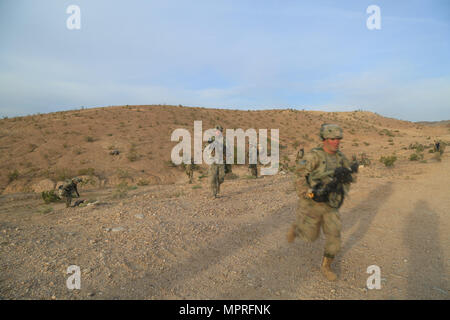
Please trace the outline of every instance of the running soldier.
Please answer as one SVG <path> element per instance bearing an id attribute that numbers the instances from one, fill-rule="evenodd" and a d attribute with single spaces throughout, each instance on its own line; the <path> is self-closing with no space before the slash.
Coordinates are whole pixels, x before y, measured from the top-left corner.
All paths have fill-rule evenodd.
<path id="1" fill-rule="evenodd" d="M 341 247 L 341 221 L 338 210 L 349 190 L 350 183 L 355 181 L 354 175 L 359 167 L 357 161 L 351 164 L 339 149 L 340 142 L 343 137 L 342 129 L 337 125 L 331 124 L 323 124 L 320 130 L 320 137 L 323 142 L 322 147 L 314 148 L 298 160 L 296 186 L 299 199 L 297 210 L 297 220 L 292 226 L 288 233 L 288 242 L 293 242 L 295 238 L 299 237 L 307 241 L 314 241 L 318 238 L 321 228 L 325 235 L 326 241 L 321 268 L 321 272 L 328 280 L 333 281 L 338 278 L 331 268 L 331 264 Z"/>

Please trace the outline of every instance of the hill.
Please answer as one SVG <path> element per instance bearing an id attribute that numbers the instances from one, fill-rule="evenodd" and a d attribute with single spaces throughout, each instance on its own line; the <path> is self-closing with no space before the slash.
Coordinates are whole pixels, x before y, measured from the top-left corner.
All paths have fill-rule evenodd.
<path id="1" fill-rule="evenodd" d="M 225 128 L 268 128 L 278 128 L 280 133 L 280 161 L 292 161 L 299 146 L 311 147 L 319 143 L 318 132 L 320 125 L 325 122 L 338 123 L 344 128 L 343 152 L 351 154 L 364 152 L 370 157 L 377 159 L 382 155 L 404 150 L 412 143 L 430 144 L 436 137 L 447 138 L 450 131 L 444 126 L 430 127 L 415 123 L 388 118 L 366 111 L 342 112 L 300 111 L 295 109 L 246 111 L 158 105 L 95 108 L 34 115 L 0 120 L 0 189 L 3 194 L 19 192 L 38 192 L 52 188 L 60 181 L 75 176 L 88 176 L 86 188 L 114 187 L 123 182 L 133 185 L 173 184 L 184 180 L 184 175 L 180 168 L 175 168 L 170 161 L 171 150 L 176 143 L 170 141 L 171 132 L 177 128 L 186 128 L 193 134 L 194 120 L 202 120 L 204 131 L 219 123 Z M 110 155 L 111 150 L 118 150 L 120 155 Z"/>

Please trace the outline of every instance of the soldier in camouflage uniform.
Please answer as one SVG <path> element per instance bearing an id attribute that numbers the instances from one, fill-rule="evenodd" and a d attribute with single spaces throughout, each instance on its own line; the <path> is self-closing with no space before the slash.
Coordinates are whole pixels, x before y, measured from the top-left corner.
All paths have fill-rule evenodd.
<path id="1" fill-rule="evenodd" d="M 223 128 L 219 125 L 215 127 L 216 131 L 215 136 L 208 141 L 209 145 L 205 148 L 213 149 L 214 147 L 217 149 L 223 148 L 223 164 L 213 162 L 209 168 L 209 178 L 211 189 L 212 197 L 217 198 L 220 191 L 220 185 L 224 182 L 225 174 L 226 145 L 225 140 L 223 136 Z M 214 137 L 222 136 L 223 140 L 222 144 L 220 144 L 219 140 Z"/>
<path id="2" fill-rule="evenodd" d="M 257 178 L 258 175 L 257 164 L 258 163 L 252 164 L 249 163 L 249 164 L 248 167 L 251 173 L 251 177 L 252 176 L 256 178 Z M 256 149 L 256 158 L 258 162 L 259 154 L 259 150 L 260 144 L 258 144 L 258 146 Z M 250 143 L 249 145 L 248 156 L 249 161 L 250 163 L 250 148 L 253 147 Z"/>
<path id="3" fill-rule="evenodd" d="M 191 158 L 191 162 L 185 165 L 185 172 L 189 179 L 189 184 L 192 184 L 193 177 L 193 173 L 196 168 L 196 165 L 194 164 L 194 160 L 195 159 Z"/>
<path id="4" fill-rule="evenodd" d="M 445 145 L 440 141 L 439 140 L 435 140 L 433 146 L 433 150 L 436 155 L 435 158 L 440 161 L 441 161 L 442 154 L 443 154 L 445 149 Z"/>
<path id="5" fill-rule="evenodd" d="M 82 180 L 81 178 L 75 178 L 73 179 L 69 179 L 65 181 L 65 183 L 58 188 L 58 194 L 61 199 L 65 197 L 66 207 L 66 208 L 70 207 L 71 202 L 72 198 L 72 193 L 73 195 L 74 191 L 79 199 L 80 196 L 77 189 L 77 184 L 83 181 Z"/>
<path id="6" fill-rule="evenodd" d="M 308 241 L 314 241 L 318 238 L 321 227 L 326 239 L 325 246 L 321 268 L 321 271 L 328 280 L 333 281 L 338 278 L 331 268 L 331 263 L 340 249 L 341 241 L 341 220 L 339 214 L 338 209 L 342 203 L 344 195 L 349 191 L 349 182 L 341 186 L 342 193 L 330 192 L 325 202 L 319 202 L 313 200 L 312 193 L 313 188 L 319 185 L 325 185 L 333 180 L 335 169 L 339 167 L 343 167 L 356 172 L 358 164 L 356 163 L 351 164 L 349 161 L 339 149 L 339 143 L 343 136 L 342 130 L 338 125 L 328 124 L 323 124 L 320 131 L 320 136 L 323 143 L 322 147 L 314 148 L 308 153 L 299 159 L 296 171 L 296 187 L 299 198 L 297 210 L 297 220 L 292 226 L 288 233 L 288 242 L 293 242 L 296 236 Z"/>

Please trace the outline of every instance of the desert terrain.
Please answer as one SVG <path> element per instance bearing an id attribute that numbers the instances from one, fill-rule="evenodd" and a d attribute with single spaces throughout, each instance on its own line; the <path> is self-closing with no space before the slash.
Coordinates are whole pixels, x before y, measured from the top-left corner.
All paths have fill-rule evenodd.
<path id="1" fill-rule="evenodd" d="M 154 106 L 127 106 L 84 109 L 0 120 L 0 299 L 449 299 L 450 251 L 450 200 L 449 196 L 450 162 L 447 149 L 439 162 L 431 149 L 435 138 L 450 144 L 450 128 L 448 123 L 416 123 L 389 118 L 366 111 L 340 112 L 303 111 L 294 109 L 246 111 L 158 105 Z M 295 217 L 297 198 L 294 186 L 295 155 L 300 147 L 308 149 L 319 145 L 318 131 L 322 123 L 338 123 L 344 128 L 341 149 L 348 157 L 365 153 L 370 162 L 360 167 L 358 177 L 340 211 L 343 224 L 342 249 L 333 266 L 339 277 L 336 282 L 326 282 L 319 270 L 324 241 L 323 234 L 315 243 L 287 242 L 286 234 Z M 203 131 L 220 123 L 225 128 L 255 128 L 280 129 L 280 160 L 285 169 L 276 175 L 252 179 L 246 165 L 236 165 L 224 181 L 219 199 L 211 199 L 208 186 L 207 168 L 204 164 L 194 174 L 194 183 L 190 184 L 181 166 L 174 166 L 170 160 L 171 150 L 176 143 L 170 141 L 172 130 L 186 127 L 192 134 L 194 120 L 203 120 Z M 40 192 L 54 189 L 62 180 L 81 175 L 85 181 L 79 186 L 80 198 L 87 201 L 81 206 L 67 209 L 62 202 L 44 204 Z M 70 290 L 66 287 L 67 269 L 72 264 L 81 268 L 81 290 Z M 367 289 L 367 270 L 372 264 L 381 268 L 381 289 Z M 379 158 L 396 156 L 394 166 L 387 167 Z M 118 149 L 118 155 L 109 154 Z"/>

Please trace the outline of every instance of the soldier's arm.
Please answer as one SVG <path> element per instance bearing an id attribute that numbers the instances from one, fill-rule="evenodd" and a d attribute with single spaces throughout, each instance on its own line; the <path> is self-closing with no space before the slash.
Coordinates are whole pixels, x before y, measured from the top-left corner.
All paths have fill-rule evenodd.
<path id="1" fill-rule="evenodd" d="M 77 189 L 77 185 L 75 183 L 74 188 L 74 190 L 76 193 L 79 198 L 80 196 Z"/>
<path id="2" fill-rule="evenodd" d="M 305 154 L 302 160 L 299 161 L 296 167 L 295 173 L 296 175 L 296 188 L 299 195 L 307 191 L 311 187 L 308 183 L 306 177 L 312 173 L 318 166 L 320 160 L 316 154 L 312 152 Z"/>
<path id="3" fill-rule="evenodd" d="M 356 182 L 357 178 L 357 172 L 359 165 L 357 161 L 355 160 L 354 160 L 351 162 L 348 160 L 346 156 L 342 154 L 343 158 L 343 166 L 347 168 L 352 170 L 352 178 L 353 182 Z M 356 171 L 355 169 L 356 167 Z"/>

